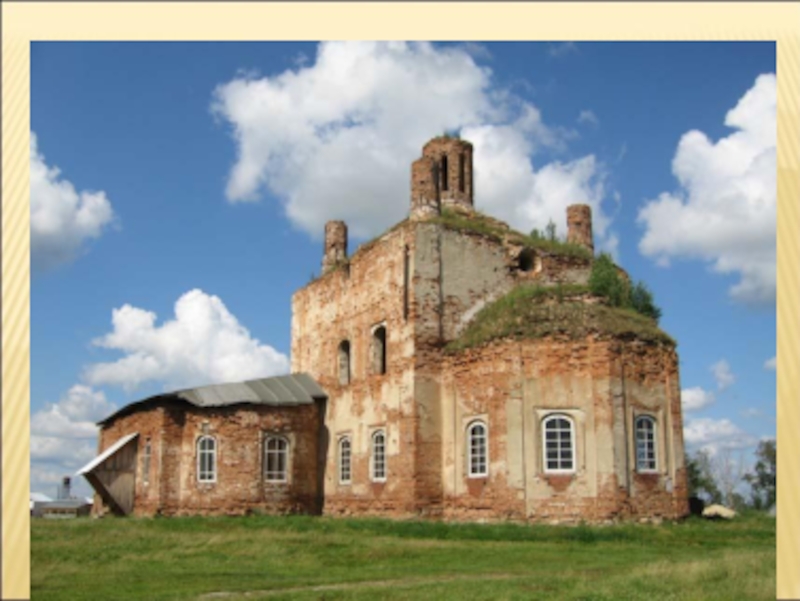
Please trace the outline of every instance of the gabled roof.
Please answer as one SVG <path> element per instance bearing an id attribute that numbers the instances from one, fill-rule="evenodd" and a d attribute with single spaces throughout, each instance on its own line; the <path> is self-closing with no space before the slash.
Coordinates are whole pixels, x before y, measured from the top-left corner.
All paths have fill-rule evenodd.
<path id="1" fill-rule="evenodd" d="M 211 385 L 185 389 L 150 397 L 127 405 L 100 421 L 97 425 L 102 425 L 121 414 L 126 413 L 138 405 L 157 400 L 179 399 L 198 407 L 220 407 L 241 404 L 251 404 L 277 406 L 308 405 L 317 400 L 327 399 L 327 395 L 310 375 L 305 373 L 287 375 L 241 382 Z"/>

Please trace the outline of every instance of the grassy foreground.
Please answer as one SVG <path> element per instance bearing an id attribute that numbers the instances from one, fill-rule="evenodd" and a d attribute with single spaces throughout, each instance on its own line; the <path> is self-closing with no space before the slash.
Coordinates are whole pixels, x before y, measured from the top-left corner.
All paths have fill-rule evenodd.
<path id="1" fill-rule="evenodd" d="M 457 524 L 293 517 L 33 520 L 31 535 L 31 594 L 33 600 L 161 600 L 184 599 L 235 601 L 241 599 L 395 599 L 700 600 L 775 599 L 775 519 L 760 515 L 745 515 L 731 522 L 709 522 L 694 518 L 678 524 L 591 527 Z"/>

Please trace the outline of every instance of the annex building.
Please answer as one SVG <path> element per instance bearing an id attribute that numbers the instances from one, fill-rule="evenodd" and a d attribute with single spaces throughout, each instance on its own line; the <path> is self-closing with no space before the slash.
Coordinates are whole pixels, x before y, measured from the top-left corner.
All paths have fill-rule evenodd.
<path id="1" fill-rule="evenodd" d="M 568 237 L 563 243 L 524 235 L 474 210 L 473 145 L 456 138 L 440 137 L 429 141 L 411 168 L 410 216 L 349 255 L 345 222 L 326 223 L 322 274 L 292 296 L 292 375 L 176 391 L 132 403 L 100 422 L 99 456 L 80 471 L 96 490 L 95 511 L 142 515 L 278 513 L 299 512 L 332 515 L 420 516 L 458 520 L 589 521 L 678 518 L 688 513 L 678 361 L 674 343 L 650 318 L 616 307 L 589 292 L 588 284 L 594 257 L 590 207 L 576 204 L 567 209 Z"/>

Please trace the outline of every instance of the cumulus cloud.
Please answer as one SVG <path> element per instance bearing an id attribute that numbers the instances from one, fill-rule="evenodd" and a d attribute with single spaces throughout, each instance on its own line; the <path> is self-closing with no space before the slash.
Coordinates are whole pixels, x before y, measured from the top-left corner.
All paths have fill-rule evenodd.
<path id="1" fill-rule="evenodd" d="M 648 201 L 639 212 L 638 221 L 646 229 L 638 247 L 643 254 L 666 266 L 672 258 L 706 260 L 715 273 L 738 275 L 739 281 L 728 291 L 735 300 L 750 304 L 767 304 L 775 301 L 776 269 L 775 230 L 776 206 L 776 79 L 774 74 L 763 74 L 726 115 L 725 124 L 734 132 L 714 143 L 701 131 L 689 131 L 680 139 L 671 169 L 681 185 L 675 192 L 662 192 L 656 199 Z"/>
<path id="2" fill-rule="evenodd" d="M 693 387 L 681 390 L 681 397 L 682 407 L 685 412 L 696 411 L 709 406 L 715 402 L 714 394 L 699 387 Z"/>
<path id="3" fill-rule="evenodd" d="M 461 46 L 438 47 L 425 43 L 329 43 L 320 44 L 313 64 L 298 66 L 273 76 L 240 75 L 215 89 L 211 112 L 230 125 L 239 155 L 227 182 L 226 195 L 231 203 L 258 201 L 267 191 L 282 201 L 287 216 L 297 227 L 320 238 L 326 219 L 345 219 L 354 238 L 369 238 L 406 216 L 409 202 L 410 166 L 427 140 L 446 131 L 457 130 L 475 146 L 476 208 L 505 220 L 518 229 L 544 228 L 552 218 L 562 234 L 566 232 L 565 206 L 580 201 L 592 205 L 597 239 L 604 239 L 610 221 L 600 206 L 605 194 L 605 168 L 592 156 L 534 166 L 531 159 L 545 149 L 555 152 L 563 151 L 575 132 L 546 124 L 536 106 L 493 84 L 491 69 L 477 64 L 475 52 Z"/>
<path id="4" fill-rule="evenodd" d="M 59 168 L 47 166 L 43 155 L 39 152 L 36 133 L 31 132 L 30 149 L 30 241 L 31 261 L 33 268 L 49 268 L 72 260 L 80 254 L 88 240 L 98 238 L 115 218 L 111 204 L 104 191 L 77 191 L 71 182 L 62 178 Z"/>
<path id="5" fill-rule="evenodd" d="M 684 439 L 688 447 L 706 450 L 713 454 L 723 449 L 729 449 L 733 450 L 747 448 L 753 446 L 758 442 L 757 438 L 744 431 L 727 418 L 718 419 L 708 418 L 696 418 L 687 420 L 684 425 Z"/>
<path id="6" fill-rule="evenodd" d="M 776 370 L 776 356 L 773 356 L 773 357 L 765 361 L 764 365 L 764 369 L 773 371 Z"/>
<path id="7" fill-rule="evenodd" d="M 731 371 L 728 363 L 726 360 L 722 359 L 711 366 L 710 370 L 714 376 L 719 390 L 724 390 L 734 383 L 735 377 Z"/>
<path id="8" fill-rule="evenodd" d="M 85 380 L 94 385 L 117 385 L 131 391 L 145 381 L 160 381 L 170 388 L 175 388 L 267 377 L 288 372 L 289 362 L 286 356 L 251 336 L 249 332 L 228 310 L 220 298 L 196 289 L 182 295 L 175 304 L 175 318 L 160 325 L 156 325 L 156 314 L 127 304 L 112 312 L 113 331 L 95 340 L 97 346 L 124 352 L 125 356 L 114 362 L 98 363 L 88 366 L 84 374 Z"/>
<path id="9" fill-rule="evenodd" d="M 95 456 L 98 429 L 95 423 L 115 410 L 116 406 L 108 401 L 102 391 L 96 391 L 87 385 L 76 384 L 58 402 L 47 406 L 43 409 L 32 414 L 30 424 L 31 489 L 52 493 L 63 477 L 72 475 Z"/>

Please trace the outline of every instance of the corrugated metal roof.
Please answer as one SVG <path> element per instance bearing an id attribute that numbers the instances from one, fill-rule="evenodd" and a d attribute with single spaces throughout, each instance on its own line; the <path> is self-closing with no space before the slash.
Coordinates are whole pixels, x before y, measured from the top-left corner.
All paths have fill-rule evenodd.
<path id="1" fill-rule="evenodd" d="M 233 383 L 211 385 L 181 390 L 152 397 L 127 405 L 98 423 L 101 425 L 135 405 L 158 399 L 177 397 L 198 407 L 218 407 L 245 403 L 278 406 L 307 405 L 313 403 L 315 399 L 326 399 L 327 395 L 310 375 L 305 373 L 293 374 Z"/>
<path id="2" fill-rule="evenodd" d="M 274 405 L 289 405 L 312 404 L 315 398 L 327 398 L 326 394 L 308 374 L 302 373 L 241 382 L 206 386 L 177 391 L 173 394 L 199 407 L 212 407 L 243 403 Z"/>

